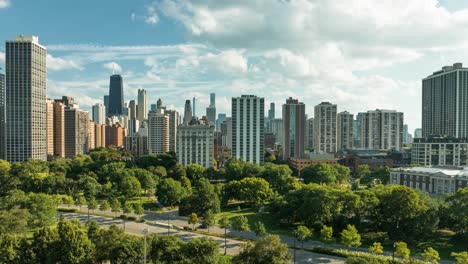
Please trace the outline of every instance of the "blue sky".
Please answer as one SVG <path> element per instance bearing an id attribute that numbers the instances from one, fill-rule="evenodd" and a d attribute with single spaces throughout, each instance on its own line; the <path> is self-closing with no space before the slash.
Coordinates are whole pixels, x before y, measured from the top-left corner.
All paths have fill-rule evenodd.
<path id="1" fill-rule="evenodd" d="M 11 39 L 20 34 L 39 36 L 40 42 L 48 48 L 48 96 L 54 99 L 63 95 L 73 96 L 85 110 L 98 101 L 108 92 L 108 79 L 113 69 L 124 75 L 126 100 L 135 99 L 137 89 L 144 88 L 148 90 L 150 104 L 161 98 L 165 105 L 181 111 L 186 98 L 198 97 L 197 115 L 202 115 L 209 102 L 209 92 L 216 92 L 218 112 L 230 112 L 230 97 L 248 93 L 264 96 L 267 104 L 271 101 L 277 102 L 277 115 L 280 115 L 280 105 L 290 96 L 298 98 L 306 104 L 306 112 L 312 116 L 313 106 L 324 100 L 338 104 L 338 111 L 348 110 L 353 113 L 379 108 L 403 111 L 411 130 L 420 126 L 421 106 L 421 79 L 444 65 L 456 62 L 468 62 L 468 5 L 466 1 L 448 0 L 441 1 L 431 0 L 293 0 L 289 1 L 261 0 L 194 0 L 190 1 L 174 0 L 101 0 L 97 1 L 29 0 L 0 0 L 0 42 Z M 0 68 L 4 63 L 4 45 L 0 45 Z"/>

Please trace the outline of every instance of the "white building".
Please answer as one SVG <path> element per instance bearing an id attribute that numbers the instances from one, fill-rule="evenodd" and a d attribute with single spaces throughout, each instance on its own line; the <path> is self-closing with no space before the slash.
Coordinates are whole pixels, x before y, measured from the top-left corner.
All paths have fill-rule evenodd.
<path id="1" fill-rule="evenodd" d="M 198 164 L 206 168 L 214 166 L 214 126 L 202 124 L 198 119 L 193 119 L 187 124 L 178 125 L 177 138 L 177 161 L 183 165 Z"/>
<path id="2" fill-rule="evenodd" d="M 169 151 L 169 116 L 165 114 L 163 109 L 158 109 L 155 111 L 151 111 L 148 115 L 148 150 L 149 154 L 163 154 Z"/>
<path id="3" fill-rule="evenodd" d="M 100 103 L 98 103 L 92 106 L 92 120 L 97 124 L 105 124 L 106 110 L 104 105 Z"/>
<path id="4" fill-rule="evenodd" d="M 142 89 L 138 89 L 137 108 L 137 118 L 140 122 L 140 124 L 149 117 L 146 116 L 148 115 L 147 102 L 147 94 L 146 90 Z"/>
<path id="5" fill-rule="evenodd" d="M 359 113 L 358 117 L 360 125 L 360 138 L 361 148 L 365 149 L 386 150 L 401 150 L 403 141 L 403 113 L 392 110 L 382 110 L 378 109 L 376 110 L 368 111 L 364 113 Z"/>
<path id="6" fill-rule="evenodd" d="M 402 185 L 428 193 L 437 195 L 454 193 L 460 189 L 468 186 L 468 167 L 450 167 L 434 166 L 432 167 L 421 167 L 403 168 L 391 169 L 390 174 L 390 183 L 393 184 Z"/>
<path id="7" fill-rule="evenodd" d="M 243 95 L 240 97 L 232 97 L 232 156 L 238 159 L 242 159 L 244 161 L 260 164 L 264 163 L 264 98 L 261 98 L 254 95 Z"/>
<path id="8" fill-rule="evenodd" d="M 25 161 L 29 159 L 34 159 L 47 160 L 47 137 L 46 80 L 47 73 L 46 64 L 46 48 L 39 44 L 38 37 L 32 36 L 19 36 L 13 41 L 7 41 L 5 58 L 6 72 L 5 78 L 6 82 L 5 98 L 6 124 L 5 142 L 6 158 L 9 162 Z"/>
<path id="9" fill-rule="evenodd" d="M 314 108 L 314 141 L 315 152 L 335 153 L 337 149 L 337 105 L 326 102 L 322 102 Z"/>
<path id="10" fill-rule="evenodd" d="M 348 112 L 344 111 L 337 114 L 337 149 L 339 150 L 352 149 L 353 147 L 353 130 L 354 116 Z"/>

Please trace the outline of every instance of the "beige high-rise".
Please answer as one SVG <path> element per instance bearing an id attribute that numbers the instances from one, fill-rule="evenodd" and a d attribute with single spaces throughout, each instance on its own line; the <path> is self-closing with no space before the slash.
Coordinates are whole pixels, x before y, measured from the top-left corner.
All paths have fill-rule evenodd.
<path id="1" fill-rule="evenodd" d="M 54 144 L 53 142 L 54 148 L 54 156 L 59 157 L 65 157 L 65 107 L 63 103 L 62 102 L 54 101 L 53 104 L 53 134 Z"/>
<path id="2" fill-rule="evenodd" d="M 95 133 L 96 127 L 96 123 L 93 121 L 89 121 L 88 138 L 88 150 L 92 150 L 96 148 L 95 141 L 96 137 Z"/>
<path id="3" fill-rule="evenodd" d="M 148 116 L 148 148 L 149 154 L 163 154 L 169 151 L 169 116 L 163 113 L 163 109 L 157 109 L 157 111 L 151 111 Z"/>
<path id="4" fill-rule="evenodd" d="M 75 108 L 66 108 L 65 111 L 65 157 L 70 158 L 74 157 L 77 155 L 84 154 L 88 152 L 88 145 L 89 123 L 89 113 Z"/>
<path id="5" fill-rule="evenodd" d="M 314 108 L 314 141 L 315 152 L 335 153 L 337 149 L 337 119 L 337 105 L 326 102 L 322 102 Z"/>
<path id="6" fill-rule="evenodd" d="M 54 156 L 54 113 L 53 100 L 48 99 L 46 100 L 47 110 L 47 153 L 48 157 L 50 157 Z"/>
<path id="7" fill-rule="evenodd" d="M 106 146 L 106 125 L 102 124 L 96 124 L 95 129 L 95 147 L 97 148 L 101 147 L 105 148 Z"/>
<path id="8" fill-rule="evenodd" d="M 148 118 L 147 101 L 147 94 L 146 90 L 142 89 L 140 90 L 139 88 L 138 92 L 137 109 L 137 119 L 141 122 L 142 122 Z"/>

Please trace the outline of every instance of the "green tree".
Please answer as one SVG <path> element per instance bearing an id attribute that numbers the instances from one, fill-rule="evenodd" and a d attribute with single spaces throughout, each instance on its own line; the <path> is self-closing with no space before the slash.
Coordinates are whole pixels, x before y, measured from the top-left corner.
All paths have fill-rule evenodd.
<path id="1" fill-rule="evenodd" d="M 267 231 L 263 222 L 259 221 L 254 223 L 254 231 L 257 237 L 262 237 L 266 235 L 267 233 Z"/>
<path id="2" fill-rule="evenodd" d="M 451 255 L 453 257 L 456 259 L 456 264 L 468 264 L 468 251 L 464 251 L 466 252 L 452 252 Z"/>
<path id="3" fill-rule="evenodd" d="M 67 195 L 63 195 L 62 198 L 63 203 L 67 205 L 69 207 L 73 205 L 74 203 L 74 202 L 72 197 Z"/>
<path id="4" fill-rule="evenodd" d="M 81 196 L 80 196 L 76 199 L 75 203 L 78 207 L 79 205 L 80 212 L 82 207 L 84 205 L 86 205 L 86 201 L 85 197 Z"/>
<path id="5" fill-rule="evenodd" d="M 383 248 L 380 242 L 374 242 L 369 248 L 369 250 L 371 253 L 378 254 L 383 254 Z"/>
<path id="6" fill-rule="evenodd" d="M 240 188 L 239 193 L 240 199 L 258 207 L 262 205 L 267 201 L 273 196 L 273 192 L 270 187 L 268 182 L 261 178 L 248 177 L 243 179 L 238 183 Z"/>
<path id="7" fill-rule="evenodd" d="M 145 169 L 137 168 L 138 169 L 133 169 L 133 173 L 140 183 L 142 188 L 146 194 L 150 195 L 152 190 L 153 192 L 156 188 L 157 184 L 159 181 L 159 177 L 155 174 Z"/>
<path id="8" fill-rule="evenodd" d="M 32 264 L 33 263 L 58 263 L 60 259 L 60 253 L 61 249 L 58 232 L 57 228 L 47 227 L 40 229 L 33 234 L 33 238 L 31 244 L 31 250 L 33 253 L 34 259 L 30 260 Z"/>
<path id="9" fill-rule="evenodd" d="M 133 205 L 129 202 L 127 200 L 124 204 L 123 209 L 123 213 L 127 215 L 130 214 L 132 214 L 134 211 Z"/>
<path id="10" fill-rule="evenodd" d="M 140 203 L 137 203 L 133 204 L 135 215 L 136 213 L 139 217 L 140 216 L 144 214 L 144 209 L 142 204 Z"/>
<path id="11" fill-rule="evenodd" d="M 440 253 L 431 247 L 427 247 L 421 255 L 426 263 L 435 264 L 439 263 L 440 258 L 439 254 Z"/>
<path id="12" fill-rule="evenodd" d="M 121 204 L 119 200 L 115 198 L 113 199 L 112 200 L 110 204 L 111 208 L 111 212 L 114 212 L 115 218 L 117 215 L 117 213 L 121 211 Z"/>
<path id="13" fill-rule="evenodd" d="M 356 174 L 355 173 L 356 178 L 360 179 L 367 178 L 371 176 L 371 172 L 369 166 L 367 165 L 359 165 L 357 169 Z"/>
<path id="14" fill-rule="evenodd" d="M 179 215 L 186 215 L 192 212 L 195 212 L 200 215 L 204 215 L 209 209 L 214 213 L 218 213 L 220 210 L 220 201 L 217 193 L 213 185 L 205 178 L 201 178 L 196 182 L 194 186 L 193 193 L 182 200 L 179 207 Z"/>
<path id="15" fill-rule="evenodd" d="M 236 217 L 235 217 L 232 222 L 232 228 L 238 231 L 250 231 L 250 227 L 249 226 L 247 217 L 241 215 Z"/>
<path id="16" fill-rule="evenodd" d="M 395 242 L 395 255 L 403 259 L 408 259 L 410 255 L 410 249 L 407 247 L 407 243 L 400 241 L 402 242 Z"/>
<path id="17" fill-rule="evenodd" d="M 449 224 L 450 227 L 462 234 L 468 232 L 468 188 L 461 188 L 455 193 L 449 196 L 446 200 L 447 209 L 445 211 L 450 223 Z"/>
<path id="18" fill-rule="evenodd" d="M 338 164 L 334 166 L 334 168 L 336 172 L 336 179 L 338 183 L 342 184 L 347 183 L 350 177 L 350 170 L 348 167 Z"/>
<path id="19" fill-rule="evenodd" d="M 180 251 L 183 259 L 190 260 L 185 263 L 219 263 L 219 257 L 220 259 L 219 250 L 219 244 L 215 240 L 204 237 L 199 238 L 195 238 L 190 240 L 186 243 L 182 244 Z"/>
<path id="20" fill-rule="evenodd" d="M 194 230 L 195 229 L 195 225 L 197 224 L 199 220 L 197 214 L 195 213 L 191 213 L 188 218 L 188 223 L 192 225 L 192 229 Z"/>
<path id="21" fill-rule="evenodd" d="M 92 263 L 93 247 L 90 240 L 89 240 L 85 231 L 81 226 L 78 221 L 74 222 L 66 221 L 61 221 L 58 225 L 58 230 L 60 250 L 60 257 L 61 263 L 79 264 L 84 263 Z"/>
<path id="22" fill-rule="evenodd" d="M 372 173 L 372 178 L 379 180 L 382 184 L 386 184 L 389 182 L 390 176 L 390 171 L 389 167 L 385 166 L 380 166 L 373 172 Z"/>
<path id="23" fill-rule="evenodd" d="M 287 191 L 287 187 L 288 179 L 291 177 L 292 173 L 291 169 L 286 165 L 278 165 L 271 163 L 266 163 L 263 165 L 264 169 L 264 170 L 261 176 L 262 178 L 266 180 L 273 189 L 278 191 L 279 193 L 283 193 Z"/>
<path id="24" fill-rule="evenodd" d="M 94 197 L 90 197 L 87 203 L 88 205 L 88 209 L 93 211 L 94 213 L 94 209 L 95 211 L 98 207 L 98 203 Z"/>
<path id="25" fill-rule="evenodd" d="M 294 235 L 296 239 L 300 242 L 301 242 L 302 248 L 304 248 L 304 241 L 306 241 L 312 235 L 312 231 L 308 228 L 306 226 L 300 225 L 294 231 Z"/>
<path id="26" fill-rule="evenodd" d="M 148 237 L 149 243 L 149 256 L 153 263 L 180 263 L 184 260 L 184 256 L 180 253 L 183 246 L 183 242 L 179 238 L 175 236 L 161 236 L 153 234 Z"/>
<path id="27" fill-rule="evenodd" d="M 20 251 L 20 242 L 16 235 L 9 234 L 5 235 L 2 232 L 2 236 L 0 236 L 0 263 L 16 263 L 17 259 L 20 254 L 19 249 Z"/>
<path id="28" fill-rule="evenodd" d="M 179 203 L 186 193 L 180 182 L 176 181 L 175 180 L 170 178 L 167 178 L 162 180 L 159 186 L 157 191 L 158 201 L 165 206 L 173 206 Z"/>
<path id="29" fill-rule="evenodd" d="M 201 179 L 204 178 L 205 172 L 206 171 L 205 168 L 198 164 L 190 164 L 186 166 L 186 174 L 190 181 L 195 183 L 196 182 Z"/>
<path id="30" fill-rule="evenodd" d="M 346 229 L 343 229 L 341 233 L 341 240 L 344 245 L 348 247 L 357 247 L 361 245 L 361 237 L 354 225 L 347 225 Z"/>
<path id="31" fill-rule="evenodd" d="M 28 223 L 28 218 L 30 218 L 30 215 L 27 209 L 22 209 L 15 207 L 9 210 L 0 211 L 0 235 L 20 233 L 25 231 Z"/>
<path id="32" fill-rule="evenodd" d="M 208 229 L 208 233 L 210 231 L 210 227 L 214 226 L 215 224 L 215 216 L 211 210 L 208 210 L 203 216 L 202 225 Z"/>
<path id="33" fill-rule="evenodd" d="M 333 228 L 325 225 L 323 225 L 320 231 L 321 239 L 321 240 L 325 242 L 329 242 L 333 241 Z"/>
<path id="34" fill-rule="evenodd" d="M 245 244 L 242 248 L 240 254 L 236 256 L 232 259 L 233 264 L 245 264 L 266 263 L 285 264 L 289 264 L 291 261 L 291 256 L 288 251 L 288 246 L 280 241 L 279 236 L 273 235 L 268 235 L 263 237 L 256 241 L 253 245 L 249 243 Z"/>
<path id="35" fill-rule="evenodd" d="M 110 205 L 109 202 L 105 200 L 105 201 L 102 202 L 100 206 L 100 211 L 106 211 L 110 209 Z"/>
<path id="36" fill-rule="evenodd" d="M 336 182 L 337 178 L 337 172 L 334 168 L 334 167 L 328 164 L 324 163 L 319 163 L 308 167 L 303 170 L 302 169 L 301 175 L 304 180 L 304 183 L 308 184 L 309 183 L 328 184 Z"/>
<path id="37" fill-rule="evenodd" d="M 140 196 L 142 191 L 140 183 L 136 177 L 132 176 L 127 176 L 122 179 L 122 180 L 120 184 L 120 192 L 127 198 L 131 198 Z"/>
<path id="38" fill-rule="evenodd" d="M 26 207 L 30 213 L 29 224 L 33 227 L 43 227 L 54 223 L 57 213 L 55 200 L 50 196 L 45 194 L 39 193 L 30 193 L 27 197 Z"/>

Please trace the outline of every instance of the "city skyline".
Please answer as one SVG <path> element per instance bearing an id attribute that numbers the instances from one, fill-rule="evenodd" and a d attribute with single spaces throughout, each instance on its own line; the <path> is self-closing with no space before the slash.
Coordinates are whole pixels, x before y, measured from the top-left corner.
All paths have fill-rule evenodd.
<path id="1" fill-rule="evenodd" d="M 123 74 L 125 101 L 136 99 L 138 89 L 147 89 L 149 105 L 161 97 L 168 107 L 182 112 L 184 99 L 197 97 L 197 115 L 209 105 L 209 93 L 216 92 L 218 101 L 217 112 L 230 113 L 230 98 L 245 94 L 256 94 L 264 97 L 267 105 L 272 101 L 279 105 L 288 97 L 298 98 L 311 107 L 325 100 L 338 105 L 338 111 L 361 112 L 371 109 L 393 109 L 404 112 L 410 131 L 421 126 L 421 79 L 437 68 L 457 62 L 467 61 L 463 34 L 453 35 L 446 30 L 452 26 L 462 28 L 467 22 L 460 17 L 467 4 L 459 1 L 409 1 L 396 3 L 385 1 L 377 6 L 362 1 L 362 5 L 370 5 L 376 16 L 346 12 L 346 3 L 341 6 L 318 1 L 314 5 L 308 1 L 278 2 L 265 8 L 265 1 L 212 5 L 202 10 L 203 1 L 187 4 L 171 1 L 141 1 L 108 5 L 109 1 L 95 2 L 96 8 L 88 8 L 86 1 L 70 10 L 61 2 L 52 0 L 49 8 L 54 9 L 50 17 L 39 19 L 41 4 L 18 0 L 9 0 L 0 5 L 0 25 L 10 25 L 2 29 L 2 42 L 13 38 L 18 34 L 37 35 L 48 49 L 48 98 L 58 98 L 65 94 L 75 97 L 83 109 L 90 111 L 93 104 L 102 103 L 102 97 L 108 89 L 108 77 L 114 72 Z M 293 12 L 300 14 L 317 12 L 333 15 L 340 14 L 342 22 L 333 24 L 322 22 L 327 35 L 310 28 L 311 21 L 294 21 Z M 236 21 L 222 21 L 219 15 L 237 9 Z M 284 12 L 284 23 L 265 22 L 279 12 Z M 448 35 L 429 45 L 422 40 L 431 35 L 443 36 L 443 32 Z M 408 27 L 395 33 L 395 29 L 408 19 Z M 254 40 L 259 31 L 266 41 L 259 43 Z M 259 26 L 243 31 L 245 22 Z M 0 68 L 4 65 L 3 46 L 0 50 Z M 107 34 L 117 27 L 124 34 Z M 404 6 L 410 6 L 405 14 L 397 14 Z M 307 114 L 312 117 L 312 108 L 308 106 Z M 434 23 L 439 23 L 441 27 L 430 27 Z M 311 39 L 317 44 L 307 46 Z M 285 32 L 285 37 L 273 32 Z M 275 115 L 281 116 L 278 107 Z M 366 106 L 360 96 L 365 96 Z M 106 9 L 106 17 L 100 14 Z M 396 8 L 387 8 L 391 3 Z"/>

